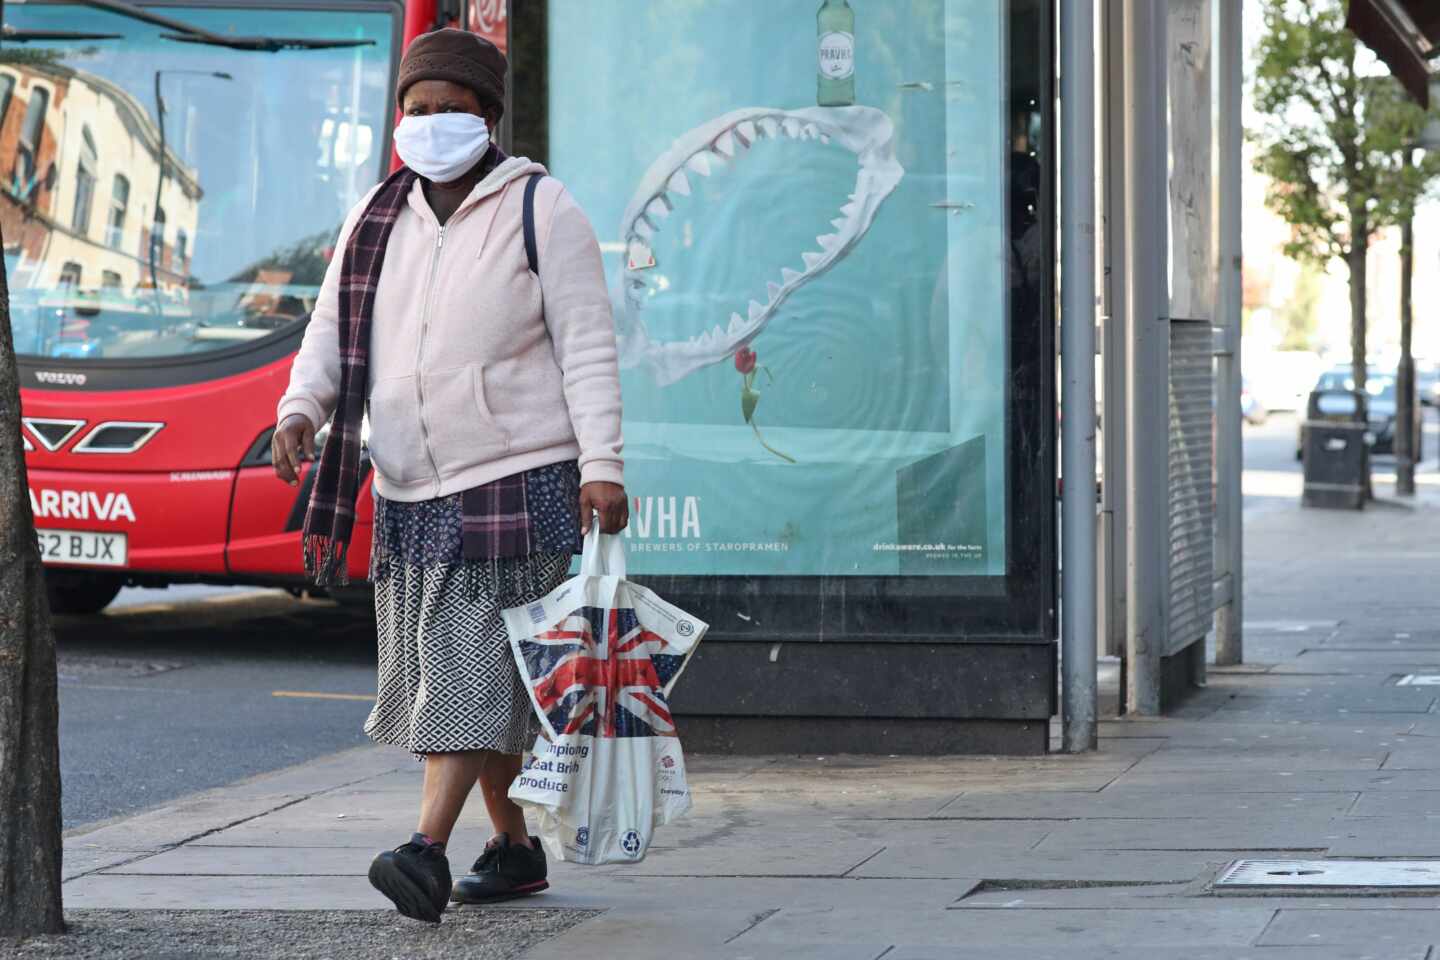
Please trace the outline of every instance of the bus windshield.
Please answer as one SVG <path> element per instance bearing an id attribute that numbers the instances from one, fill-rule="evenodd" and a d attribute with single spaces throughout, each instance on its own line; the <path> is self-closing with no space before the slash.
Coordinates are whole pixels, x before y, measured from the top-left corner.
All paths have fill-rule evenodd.
<path id="1" fill-rule="evenodd" d="M 16 350 L 21 354 L 54 358 L 163 358 L 214 350 L 269 334 L 303 320 L 312 308 L 343 217 L 386 170 L 395 13 L 356 10 L 166 7 L 163 14 L 223 35 L 368 40 L 354 47 L 255 52 L 185 42 L 163 36 L 165 30 L 102 10 L 65 3 L 6 4 L 6 25 L 20 31 L 75 31 L 119 36 L 109 39 L 8 43 L 0 51 L 0 216 Z"/>

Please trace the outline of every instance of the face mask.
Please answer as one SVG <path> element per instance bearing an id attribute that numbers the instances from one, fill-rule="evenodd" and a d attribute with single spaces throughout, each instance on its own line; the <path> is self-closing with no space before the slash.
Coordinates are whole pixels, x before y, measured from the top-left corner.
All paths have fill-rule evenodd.
<path id="1" fill-rule="evenodd" d="M 436 183 L 447 183 L 457 179 L 472 168 L 486 152 L 491 141 L 484 118 L 468 113 L 441 113 L 424 116 L 405 116 L 395 129 L 394 140 L 397 153 L 406 166 L 418 174 Z"/>

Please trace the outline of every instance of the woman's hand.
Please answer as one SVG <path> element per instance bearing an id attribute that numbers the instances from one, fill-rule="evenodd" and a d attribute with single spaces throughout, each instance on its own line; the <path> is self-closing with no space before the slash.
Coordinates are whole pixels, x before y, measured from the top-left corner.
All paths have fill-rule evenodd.
<path id="1" fill-rule="evenodd" d="M 628 523 L 628 499 L 623 486 L 605 481 L 593 481 L 583 485 L 580 491 L 579 502 L 582 533 L 589 534 L 593 513 L 598 511 L 600 515 L 601 532 L 607 534 L 619 534 Z"/>
<path id="2" fill-rule="evenodd" d="M 316 429 L 306 416 L 293 413 L 278 425 L 272 437 L 272 465 L 278 478 L 293 486 L 298 484 L 301 459 L 314 459 Z"/>

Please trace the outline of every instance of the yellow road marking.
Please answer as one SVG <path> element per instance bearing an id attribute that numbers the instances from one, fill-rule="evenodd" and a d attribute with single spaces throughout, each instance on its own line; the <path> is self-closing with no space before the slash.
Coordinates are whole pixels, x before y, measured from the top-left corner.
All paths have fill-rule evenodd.
<path id="1" fill-rule="evenodd" d="M 375 695 L 297 691 L 281 691 L 272 691 L 273 697 L 323 699 L 338 700 L 375 701 Z"/>

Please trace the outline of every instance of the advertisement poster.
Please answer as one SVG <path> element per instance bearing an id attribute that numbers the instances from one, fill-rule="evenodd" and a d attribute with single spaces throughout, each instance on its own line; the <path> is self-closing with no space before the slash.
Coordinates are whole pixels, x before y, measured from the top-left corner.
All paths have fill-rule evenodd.
<path id="1" fill-rule="evenodd" d="M 971 0 L 706 0 L 592 0 L 550 6 L 550 166 L 593 219 L 604 250 L 621 350 L 632 571 L 700 575 L 1001 575 L 1005 574 L 1007 323 L 1011 247 L 1005 186 L 1010 156 L 1003 3 Z"/>

